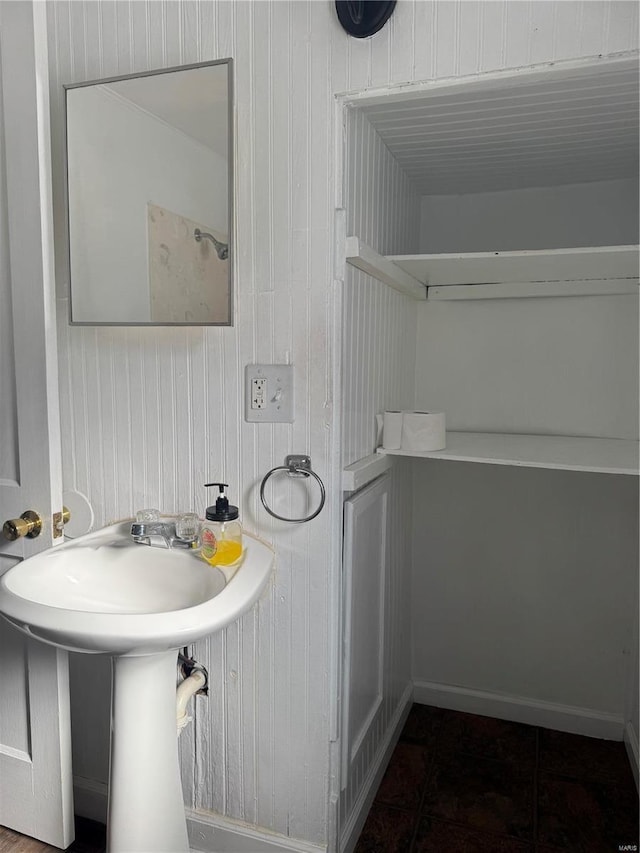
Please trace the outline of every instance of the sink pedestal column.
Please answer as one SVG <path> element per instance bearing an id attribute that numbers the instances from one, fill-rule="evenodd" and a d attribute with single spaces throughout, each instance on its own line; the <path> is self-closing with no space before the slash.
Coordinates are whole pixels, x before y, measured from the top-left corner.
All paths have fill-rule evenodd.
<path id="1" fill-rule="evenodd" d="M 189 849 L 179 768 L 176 721 L 176 696 L 177 654 L 176 650 L 139 657 L 124 656 L 112 658 L 113 683 L 112 688 L 111 743 L 107 841 L 107 853 L 189 853 Z"/>

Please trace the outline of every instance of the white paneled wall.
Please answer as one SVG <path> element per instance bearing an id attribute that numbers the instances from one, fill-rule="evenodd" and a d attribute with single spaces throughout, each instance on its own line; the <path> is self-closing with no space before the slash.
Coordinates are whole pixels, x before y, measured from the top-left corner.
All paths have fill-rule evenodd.
<path id="1" fill-rule="evenodd" d="M 421 524 L 415 526 L 412 602 L 413 646 L 413 675 L 421 701 L 456 705 L 464 692 L 467 704 L 458 707 L 535 723 L 601 737 L 622 737 L 625 688 L 637 597 L 634 593 L 638 562 L 638 489 L 633 477 L 419 460 L 415 476 L 414 507 Z"/>
<path id="2" fill-rule="evenodd" d="M 337 166 L 334 160 L 334 93 L 635 49 L 638 7 L 632 2 L 442 2 L 402 0 L 389 24 L 371 40 L 352 40 L 339 28 L 331 2 L 225 2 L 218 0 L 111 2 L 49 2 L 52 119 L 65 487 L 86 492 L 95 508 L 97 523 L 129 515 L 143 505 L 204 510 L 203 482 L 224 476 L 248 526 L 274 542 L 279 556 L 273 587 L 257 608 L 224 633 L 197 644 L 196 654 L 209 668 L 213 687 L 210 700 L 198 700 L 197 720 L 181 747 L 187 804 L 318 843 L 327 840 L 328 762 L 330 680 L 335 668 L 330 656 L 329 605 L 338 571 L 327 545 L 340 531 L 328 529 L 340 497 L 337 466 L 332 468 L 340 439 L 334 432 L 334 376 L 332 280 L 333 213 Z M 236 326 L 228 329 L 95 329 L 67 327 L 67 274 L 63 237 L 63 83 L 233 56 L 236 97 Z M 367 345 L 380 340 L 401 359 L 411 312 L 402 299 L 354 274 L 349 300 L 352 355 L 369 363 L 361 370 L 345 369 L 344 465 L 373 448 L 372 412 L 403 397 L 404 373 L 397 366 L 375 376 Z M 256 495 L 261 477 L 287 453 L 307 451 L 329 490 L 328 508 L 313 524 L 291 528 L 267 518 Z M 296 408 L 294 425 L 247 425 L 242 418 L 242 372 L 248 362 L 283 362 L 289 356 L 295 366 Z M 399 233 L 410 220 L 381 219 L 378 212 L 391 191 L 380 188 L 378 201 L 368 197 L 349 209 L 351 225 L 380 251 L 404 251 Z M 95 707 L 109 700 L 106 683 L 103 693 L 76 705 L 75 729 L 89 743 Z M 81 775 L 99 779 L 87 751 Z"/>
<path id="3" fill-rule="evenodd" d="M 450 430 L 547 434 L 638 439 L 638 297 L 632 294 L 620 296 L 483 300 L 426 303 L 418 308 L 418 335 L 415 404 L 419 409 L 445 411 Z"/>
<path id="4" fill-rule="evenodd" d="M 239 503 L 245 526 L 275 543 L 278 554 L 274 585 L 254 610 L 224 632 L 197 644 L 196 655 L 209 669 L 212 687 L 209 700 L 198 699 L 196 724 L 181 744 L 186 803 L 299 838 L 325 840 L 328 764 L 327 648 L 328 530 L 329 508 L 310 525 L 290 526 L 272 521 L 258 502 L 259 479 L 290 452 L 307 452 L 333 495 L 329 458 L 332 412 L 329 383 L 329 304 L 331 206 L 329 202 L 331 107 L 328 72 L 321 73 L 311 47 L 311 31 L 322 33 L 321 44 L 328 43 L 332 19 L 318 3 L 50 3 L 53 110 L 58 239 L 62 240 L 62 83 L 233 55 L 237 101 L 237 182 L 236 327 L 227 329 L 81 328 L 67 326 L 67 271 L 62 250 L 58 254 L 59 319 L 66 484 L 87 493 L 95 509 L 97 523 L 132 514 L 140 506 L 205 510 L 204 482 L 220 478 L 231 484 L 230 495 Z M 246 425 L 242 417 L 244 364 L 256 362 L 283 362 L 289 357 L 295 366 L 296 402 L 294 425 Z M 108 698 L 108 683 L 81 707 L 75 702 L 77 739 L 86 742 L 101 736 L 93 726 Z M 105 768 L 87 748 L 75 748 L 85 763 L 75 773 L 90 778 Z M 272 496 L 286 515 L 289 490 L 280 479 Z"/>
<path id="5" fill-rule="evenodd" d="M 615 180 L 558 186 L 551 186 L 496 192 L 441 196 L 428 195 L 421 198 L 421 225 L 418 251 L 426 253 L 510 251 L 586 246 L 632 244 L 638 240 L 638 182 L 636 177 Z"/>
<path id="6" fill-rule="evenodd" d="M 358 270 L 347 266 L 343 296 L 343 337 L 342 456 L 345 466 L 373 452 L 376 445 L 375 414 L 386 409 L 408 407 L 412 401 L 416 337 L 415 303 Z M 389 506 L 388 555 L 382 599 L 384 603 L 381 633 L 385 640 L 384 650 L 371 649 L 371 656 L 380 655 L 383 676 L 381 706 L 344 781 L 340 804 L 340 823 L 344 844 L 348 841 L 381 760 L 410 685 L 409 635 L 406 617 L 408 610 L 411 508 L 411 467 L 396 466 L 391 480 Z M 366 118 L 360 112 L 348 111 L 344 205 L 347 211 L 347 234 L 357 236 L 381 254 L 409 253 L 418 241 L 419 197 Z M 353 590 L 356 597 L 363 596 L 364 590 Z"/>
<path id="7" fill-rule="evenodd" d="M 410 406 L 413 396 L 416 317 L 414 302 L 349 265 L 346 270 L 344 297 L 343 350 L 343 463 L 348 465 L 372 452 L 375 447 L 375 414 L 382 411 Z M 381 255 L 411 253 L 418 239 L 420 199 L 365 117 L 356 111 L 349 111 L 345 183 L 345 206 L 347 210 L 347 235 L 355 235 Z"/>

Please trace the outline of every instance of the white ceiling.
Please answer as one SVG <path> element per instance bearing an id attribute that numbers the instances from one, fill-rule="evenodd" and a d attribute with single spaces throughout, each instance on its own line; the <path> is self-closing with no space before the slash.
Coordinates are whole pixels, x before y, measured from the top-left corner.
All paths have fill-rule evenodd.
<path id="1" fill-rule="evenodd" d="M 220 63 L 193 68 L 181 69 L 172 72 L 135 76 L 124 80 L 108 83 L 105 87 L 211 149 L 224 158 L 228 158 L 229 119 L 229 107 L 228 64 Z"/>
<path id="2" fill-rule="evenodd" d="M 597 65 L 587 70 L 558 71 L 553 68 L 540 72 L 435 87 L 430 91 L 400 99 L 388 97 L 360 107 L 404 171 L 414 182 L 420 194 L 455 194 L 576 183 L 636 176 L 638 172 L 638 59 Z"/>

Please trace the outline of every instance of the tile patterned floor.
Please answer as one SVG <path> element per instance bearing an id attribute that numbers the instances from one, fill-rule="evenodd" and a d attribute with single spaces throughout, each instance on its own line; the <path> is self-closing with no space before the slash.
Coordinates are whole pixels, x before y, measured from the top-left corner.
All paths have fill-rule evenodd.
<path id="1" fill-rule="evenodd" d="M 563 853 L 617 853 L 626 845 L 638 845 L 638 795 L 623 745 L 479 716 L 414 704 L 377 794 L 354 853 Z"/>
<path id="2" fill-rule="evenodd" d="M 625 845 L 638 845 L 638 796 L 623 745 L 479 716 L 414 705 L 380 786 L 355 853 L 617 853 Z M 76 840 L 67 853 L 105 853 L 105 826 L 77 818 Z M 47 853 L 56 849 L 0 828 L 0 853 Z"/>

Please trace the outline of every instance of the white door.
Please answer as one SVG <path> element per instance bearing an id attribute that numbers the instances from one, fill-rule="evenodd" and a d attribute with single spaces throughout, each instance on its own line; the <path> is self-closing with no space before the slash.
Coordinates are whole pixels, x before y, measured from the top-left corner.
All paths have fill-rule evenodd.
<path id="1" fill-rule="evenodd" d="M 53 276 L 50 159 L 45 3 L 0 2 L 0 525 L 33 509 L 43 518 L 43 530 L 37 538 L 8 541 L 0 534 L 0 572 L 62 539 L 54 536 L 53 513 L 61 510 L 61 473 Z M 67 847 L 73 839 L 73 814 L 67 653 L 25 638 L 0 619 L 0 824 L 60 847 Z"/>

